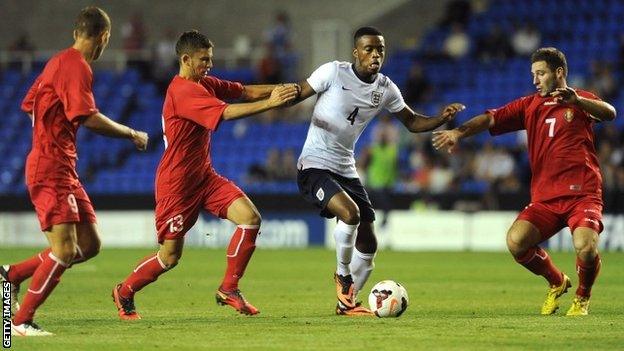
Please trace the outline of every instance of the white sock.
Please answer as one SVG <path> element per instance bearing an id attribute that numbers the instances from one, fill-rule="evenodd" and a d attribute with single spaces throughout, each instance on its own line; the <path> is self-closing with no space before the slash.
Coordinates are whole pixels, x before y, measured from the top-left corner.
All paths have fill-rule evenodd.
<path id="1" fill-rule="evenodd" d="M 350 269 L 354 283 L 354 296 L 362 289 L 368 279 L 374 268 L 374 261 L 375 253 L 363 253 L 354 248 L 353 257 L 350 265 Z"/>
<path id="2" fill-rule="evenodd" d="M 355 241 L 357 228 L 359 224 L 351 225 L 345 223 L 339 220 L 333 232 L 336 244 L 337 264 L 337 268 L 336 273 L 343 276 L 349 275 L 350 273 L 349 265 L 351 262 Z"/>

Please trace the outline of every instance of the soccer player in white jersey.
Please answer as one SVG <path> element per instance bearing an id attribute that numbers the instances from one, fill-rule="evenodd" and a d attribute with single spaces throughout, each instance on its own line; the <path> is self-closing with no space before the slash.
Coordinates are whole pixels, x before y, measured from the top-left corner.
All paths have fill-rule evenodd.
<path id="1" fill-rule="evenodd" d="M 337 217 L 338 222 L 334 230 L 337 256 L 337 268 L 335 278 L 338 301 L 335 312 L 340 315 L 372 315 L 370 311 L 356 302 L 357 293 L 364 285 L 374 267 L 373 261 L 377 248 L 373 225 L 375 214 L 367 193 L 362 185 L 356 172 L 354 153 L 354 145 L 364 129 L 372 119 L 386 109 L 401 121 L 409 131 L 414 133 L 430 131 L 453 119 L 456 113 L 466 108 L 458 103 L 447 105 L 438 117 L 430 117 L 418 114 L 406 105 L 398 88 L 390 79 L 379 72 L 384 61 L 385 51 L 384 37 L 380 31 L 371 27 L 362 27 L 355 32 L 353 53 L 354 63 L 334 61 L 322 65 L 306 80 L 300 82 L 301 90 L 297 102 L 318 94 L 306 141 L 298 162 L 298 186 L 303 197 L 321 210 L 320 215 L 329 218 Z"/>

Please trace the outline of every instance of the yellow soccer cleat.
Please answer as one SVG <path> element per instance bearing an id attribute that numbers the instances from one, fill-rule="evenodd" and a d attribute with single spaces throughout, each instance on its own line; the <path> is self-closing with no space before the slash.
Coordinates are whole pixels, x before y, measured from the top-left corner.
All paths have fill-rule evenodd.
<path id="1" fill-rule="evenodd" d="M 541 310 L 541 315 L 549 315 L 553 314 L 558 310 L 559 306 L 559 298 L 565 293 L 566 293 L 571 286 L 571 281 L 567 275 L 563 274 L 563 281 L 561 285 L 557 286 L 551 286 L 548 291 L 547 295 Z"/>
<path id="2" fill-rule="evenodd" d="M 567 311 L 566 316 L 583 316 L 588 315 L 589 301 L 589 297 L 588 297 L 579 296 L 575 297 L 571 306 L 569 310 Z"/>

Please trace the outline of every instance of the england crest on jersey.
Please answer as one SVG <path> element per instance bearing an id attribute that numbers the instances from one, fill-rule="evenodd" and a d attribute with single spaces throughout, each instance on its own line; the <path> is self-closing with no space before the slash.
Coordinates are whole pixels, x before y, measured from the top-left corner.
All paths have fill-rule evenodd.
<path id="1" fill-rule="evenodd" d="M 376 107 L 380 104 L 382 96 L 382 92 L 374 91 L 372 93 L 371 100 L 372 104 Z"/>

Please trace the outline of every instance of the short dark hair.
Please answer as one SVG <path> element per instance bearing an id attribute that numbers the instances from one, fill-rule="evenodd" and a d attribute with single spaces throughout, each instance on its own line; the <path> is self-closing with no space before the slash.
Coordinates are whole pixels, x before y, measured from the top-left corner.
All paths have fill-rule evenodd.
<path id="1" fill-rule="evenodd" d="M 361 27 L 357 29 L 354 35 L 354 46 L 358 45 L 357 44 L 358 39 L 366 35 L 383 36 L 383 34 L 377 28 L 373 27 L 367 27 Z"/>
<path id="2" fill-rule="evenodd" d="M 568 70 L 566 58 L 564 54 L 559 50 L 553 47 L 538 48 L 531 56 L 531 64 L 540 61 L 545 61 L 548 66 L 554 73 L 558 67 L 562 67 L 564 71 L 564 76 L 567 76 Z"/>
<path id="3" fill-rule="evenodd" d="M 190 55 L 197 51 L 201 49 L 205 49 L 212 48 L 213 44 L 207 37 L 196 30 L 190 30 L 192 31 L 187 31 L 181 34 L 176 44 L 175 48 L 177 57 L 180 57 L 185 54 Z"/>
<path id="4" fill-rule="evenodd" d="M 100 8 L 95 6 L 90 6 L 82 9 L 78 15 L 75 22 L 74 29 L 79 35 L 89 37 L 95 37 L 106 31 L 111 29 L 111 22 L 110 18 L 106 12 Z"/>

